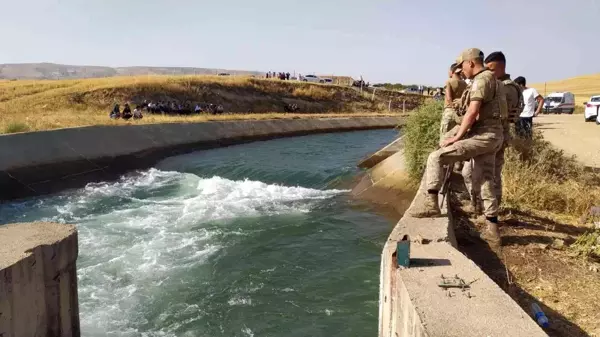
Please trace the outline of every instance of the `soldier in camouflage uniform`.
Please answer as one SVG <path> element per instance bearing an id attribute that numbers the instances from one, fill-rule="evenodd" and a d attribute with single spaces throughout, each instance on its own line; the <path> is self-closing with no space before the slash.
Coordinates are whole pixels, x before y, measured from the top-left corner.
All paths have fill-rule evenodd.
<path id="1" fill-rule="evenodd" d="M 425 201 L 420 208 L 416 207 L 408 214 L 418 218 L 437 216 L 441 214 L 438 201 L 438 195 L 443 182 L 443 165 L 452 165 L 455 161 L 466 161 L 472 159 L 477 167 L 481 167 L 482 173 L 482 195 L 486 220 L 486 228 L 482 234 L 484 239 L 493 244 L 500 244 L 500 237 L 497 226 L 498 205 L 496 195 L 494 191 L 494 167 L 495 155 L 503 141 L 503 130 L 501 122 L 501 83 L 495 79 L 493 73 L 485 68 L 483 64 L 484 53 L 475 47 L 462 52 L 458 59 L 457 63 L 466 77 L 472 79 L 470 89 L 464 92 L 459 110 L 466 111 L 454 136 L 446 139 L 439 144 L 441 148 L 429 154 L 425 175 L 425 186 L 427 190 Z"/>
<path id="2" fill-rule="evenodd" d="M 510 75 L 506 74 L 505 68 L 506 66 L 506 58 L 502 52 L 493 52 L 487 56 L 484 62 L 486 67 L 493 72 L 496 78 L 503 83 L 506 105 L 506 110 L 503 109 L 501 116 L 503 131 L 504 141 L 495 158 L 495 168 L 494 173 L 495 177 L 494 188 L 499 204 L 501 203 L 502 197 L 502 171 L 504 163 L 504 156 L 505 150 L 510 141 L 510 128 L 518 119 L 523 106 L 522 90 L 517 84 L 510 79 Z M 478 214 L 480 190 L 479 172 L 473 172 L 473 165 L 465 165 L 463 169 L 463 176 L 467 187 L 472 196 L 474 212 Z"/>
<path id="3" fill-rule="evenodd" d="M 446 133 L 456 126 L 455 116 L 456 112 L 454 101 L 460 99 L 467 85 L 465 81 L 460 76 L 461 69 L 455 63 L 450 66 L 449 78 L 445 84 L 445 103 L 440 128 L 440 142 L 444 139 Z"/>

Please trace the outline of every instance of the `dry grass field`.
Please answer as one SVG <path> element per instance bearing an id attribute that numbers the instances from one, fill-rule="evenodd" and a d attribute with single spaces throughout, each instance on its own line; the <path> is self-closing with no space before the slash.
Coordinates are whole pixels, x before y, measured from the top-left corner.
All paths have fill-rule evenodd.
<path id="1" fill-rule="evenodd" d="M 591 95 L 600 95 L 600 73 L 596 74 L 582 76 L 565 79 L 563 80 L 547 82 L 545 87 L 544 83 L 537 83 L 530 85 L 533 87 L 542 95 L 554 92 L 568 91 L 573 93 L 575 96 L 576 106 L 582 107 L 584 102 L 588 101 Z"/>
<path id="2" fill-rule="evenodd" d="M 342 86 L 246 77 L 212 76 L 143 76 L 64 80 L 32 80 L 0 81 L 0 133 L 8 133 L 102 124 L 115 125 L 129 123 L 121 120 L 110 120 L 108 116 L 113 104 L 131 102 L 133 106 L 146 100 L 196 104 L 201 103 L 222 104 L 227 114 L 221 115 L 167 116 L 146 114 L 142 120 L 130 123 L 197 122 L 209 120 L 324 117 L 328 116 L 388 114 L 388 98 L 375 99 L 348 86 Z M 296 104 L 299 108 L 298 114 L 283 113 L 286 104 Z M 410 106 L 418 103 L 422 98 L 410 96 L 406 98 Z"/>

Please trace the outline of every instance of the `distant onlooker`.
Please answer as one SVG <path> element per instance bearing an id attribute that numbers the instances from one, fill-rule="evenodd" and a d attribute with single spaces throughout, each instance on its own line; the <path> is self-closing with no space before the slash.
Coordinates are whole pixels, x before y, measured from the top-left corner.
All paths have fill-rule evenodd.
<path id="1" fill-rule="evenodd" d="M 523 90 L 524 108 L 520 115 L 520 118 L 516 125 L 517 134 L 524 138 L 531 138 L 533 133 L 532 129 L 533 127 L 533 117 L 537 116 L 540 113 L 544 103 L 544 98 L 539 94 L 535 88 L 528 88 L 526 85 L 526 79 L 520 75 L 513 81 L 521 86 Z M 536 111 L 536 100 L 538 104 Z"/>
<path id="2" fill-rule="evenodd" d="M 286 75 L 286 80 L 289 80 L 290 78 L 290 73 L 288 72 L 284 75 Z"/>
<path id="3" fill-rule="evenodd" d="M 142 107 L 136 107 L 133 112 L 133 118 L 135 119 L 139 119 L 143 118 L 142 109 Z"/>
<path id="4" fill-rule="evenodd" d="M 112 110 L 109 116 L 110 116 L 111 119 L 117 119 L 121 117 L 120 107 L 119 104 L 115 104 L 115 105 Z"/>
<path id="5" fill-rule="evenodd" d="M 133 115 L 130 107 L 128 103 L 126 103 L 123 110 L 122 117 L 123 119 L 128 120 L 133 117 Z"/>

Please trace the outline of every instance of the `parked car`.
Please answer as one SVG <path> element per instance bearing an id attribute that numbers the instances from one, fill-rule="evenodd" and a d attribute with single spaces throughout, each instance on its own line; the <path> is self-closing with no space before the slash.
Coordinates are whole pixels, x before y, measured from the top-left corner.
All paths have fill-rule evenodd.
<path id="1" fill-rule="evenodd" d="M 600 105 L 600 95 L 595 95 L 597 96 L 592 96 L 588 102 L 584 102 L 585 109 L 584 114 L 585 121 L 588 122 L 596 120 L 596 124 L 600 124 L 600 122 L 598 118 L 597 117 L 599 113 Z"/>
<path id="2" fill-rule="evenodd" d="M 573 114 L 575 106 L 575 101 L 574 94 L 567 92 L 557 92 L 549 94 L 544 100 L 543 113 L 564 113 Z"/>
<path id="3" fill-rule="evenodd" d="M 303 75 L 302 81 L 306 82 L 319 83 L 324 83 L 324 80 L 315 75 L 305 75 L 304 77 Z"/>
<path id="4" fill-rule="evenodd" d="M 419 91 L 417 87 L 408 87 L 401 91 L 403 93 L 419 93 Z"/>

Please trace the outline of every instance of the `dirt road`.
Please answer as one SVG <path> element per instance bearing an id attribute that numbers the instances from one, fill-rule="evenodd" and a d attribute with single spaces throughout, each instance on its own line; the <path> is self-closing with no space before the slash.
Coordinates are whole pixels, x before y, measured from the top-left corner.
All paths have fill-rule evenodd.
<path id="1" fill-rule="evenodd" d="M 576 155 L 578 160 L 587 166 L 600 168 L 600 126 L 593 122 L 584 122 L 584 115 L 564 115 L 544 115 L 534 118 L 534 128 L 542 131 L 545 139 L 549 141 L 559 148 L 564 150 L 566 153 Z"/>

